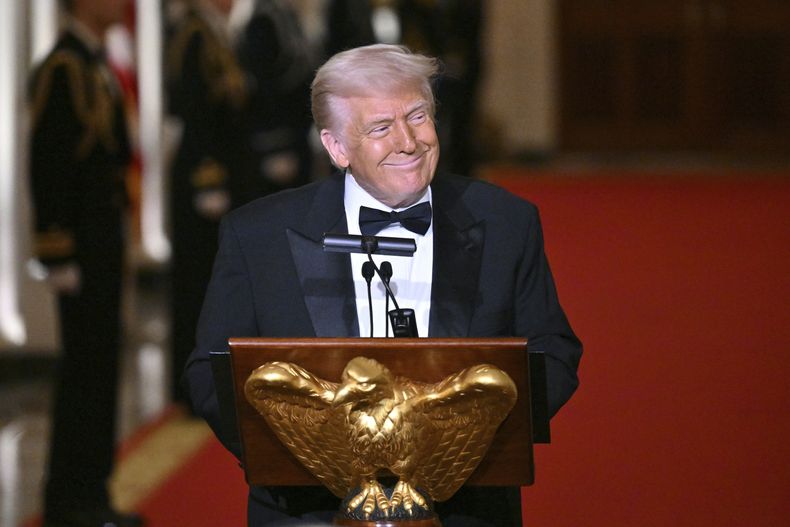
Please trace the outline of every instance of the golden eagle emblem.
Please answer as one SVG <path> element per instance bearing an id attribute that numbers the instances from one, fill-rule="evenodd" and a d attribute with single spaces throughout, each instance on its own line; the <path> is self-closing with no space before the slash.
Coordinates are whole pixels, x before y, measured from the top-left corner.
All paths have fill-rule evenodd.
<path id="1" fill-rule="evenodd" d="M 361 508 L 363 516 L 391 517 L 401 511 L 410 517 L 430 507 L 429 499 L 445 501 L 457 491 L 478 465 L 488 448 L 498 427 L 516 403 L 516 385 L 504 371 L 487 364 L 473 366 L 433 384 L 417 382 L 393 375 L 382 363 L 363 357 L 356 357 L 347 363 L 339 384 L 320 379 L 295 364 L 283 362 L 269 362 L 254 370 L 245 383 L 245 397 L 266 420 L 279 439 L 317 479 L 339 497 L 347 497 L 347 513 Z M 388 496 L 378 480 L 378 476 L 393 476 L 399 479 Z"/>

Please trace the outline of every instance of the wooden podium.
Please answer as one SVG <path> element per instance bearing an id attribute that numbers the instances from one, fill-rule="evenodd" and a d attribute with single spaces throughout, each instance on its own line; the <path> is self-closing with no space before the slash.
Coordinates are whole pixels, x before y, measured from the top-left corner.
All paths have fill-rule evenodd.
<path id="1" fill-rule="evenodd" d="M 247 482 L 252 485 L 275 486 L 319 485 L 318 481 L 275 436 L 266 423 L 244 396 L 244 384 L 252 371 L 264 363 L 272 361 L 291 362 L 328 381 L 339 382 L 344 367 L 353 357 L 364 356 L 377 360 L 397 375 L 417 381 L 435 383 L 450 375 L 473 365 L 487 363 L 504 370 L 515 382 L 518 392 L 517 403 L 499 429 L 488 452 L 466 484 L 493 486 L 530 486 L 534 480 L 533 447 L 533 407 L 530 388 L 530 361 L 526 351 L 527 341 L 522 338 L 456 338 L 450 339 L 428 338 L 312 338 L 294 339 L 272 338 L 232 338 L 230 342 L 229 363 L 227 354 L 211 354 L 219 402 L 228 421 L 223 425 L 229 429 L 236 425 Z M 538 435 L 548 437 L 547 430 Z"/>

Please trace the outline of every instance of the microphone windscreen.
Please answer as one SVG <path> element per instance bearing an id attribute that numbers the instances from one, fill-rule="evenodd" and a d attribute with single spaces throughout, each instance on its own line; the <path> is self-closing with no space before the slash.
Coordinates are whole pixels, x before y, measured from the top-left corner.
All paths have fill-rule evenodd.
<path id="1" fill-rule="evenodd" d="M 393 269 L 391 264 L 387 261 L 383 261 L 380 265 L 380 270 L 382 277 L 385 281 L 389 282 L 389 281 L 393 274 Z"/>

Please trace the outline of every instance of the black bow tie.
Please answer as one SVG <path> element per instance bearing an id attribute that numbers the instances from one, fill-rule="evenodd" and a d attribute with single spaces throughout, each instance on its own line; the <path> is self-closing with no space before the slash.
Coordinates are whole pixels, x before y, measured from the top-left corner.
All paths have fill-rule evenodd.
<path id="1" fill-rule="evenodd" d="M 393 223 L 399 223 L 405 228 L 417 234 L 424 235 L 427 231 L 431 223 L 432 212 L 430 202 L 422 202 L 400 212 L 393 211 L 388 212 L 363 206 L 360 207 L 359 218 L 360 232 L 364 235 L 375 235 L 380 231 Z"/>

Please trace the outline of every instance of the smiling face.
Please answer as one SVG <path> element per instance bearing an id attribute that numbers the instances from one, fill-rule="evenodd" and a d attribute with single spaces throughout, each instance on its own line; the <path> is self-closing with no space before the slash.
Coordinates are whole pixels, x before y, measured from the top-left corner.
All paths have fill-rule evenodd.
<path id="1" fill-rule="evenodd" d="M 429 103 L 417 88 L 401 88 L 380 96 L 356 96 L 338 99 L 335 112 L 342 117 L 339 131 L 322 130 L 321 136 L 323 144 L 336 165 L 342 168 L 349 168 L 357 183 L 377 200 L 393 208 L 406 207 L 416 202 L 422 195 L 434 176 L 439 156 L 439 144 Z"/>

